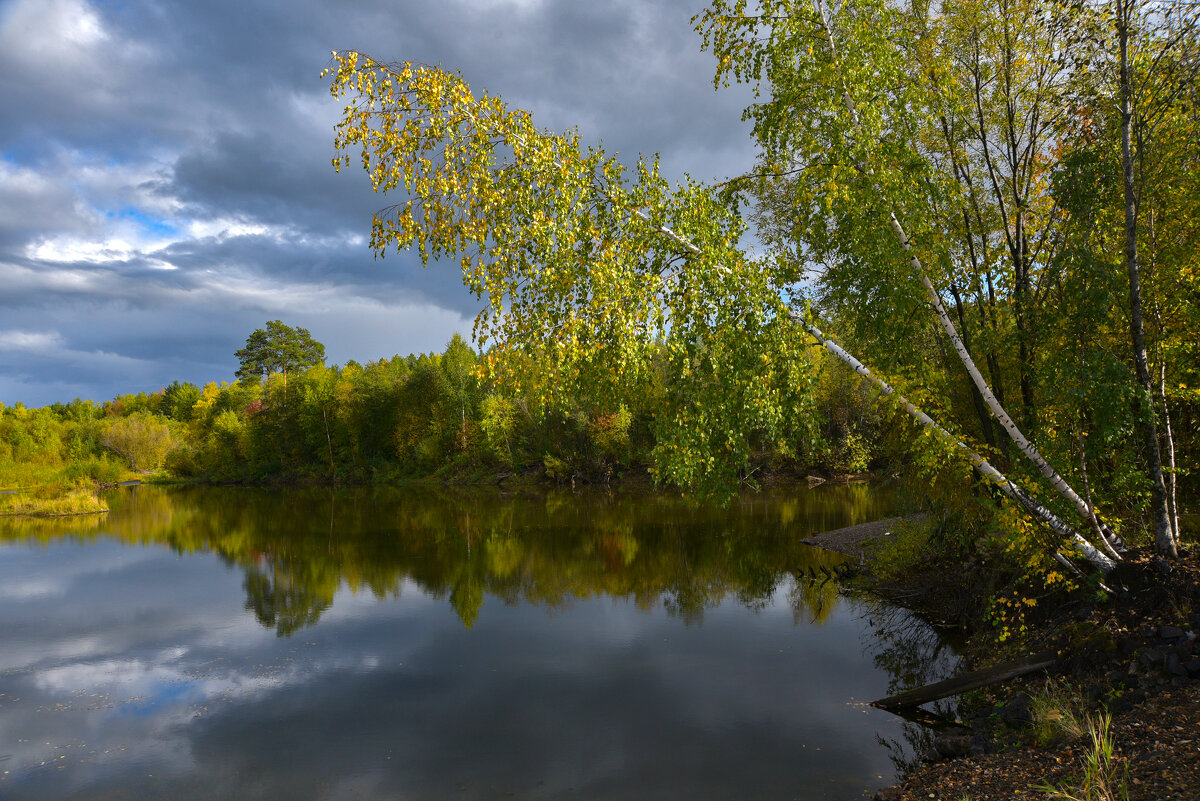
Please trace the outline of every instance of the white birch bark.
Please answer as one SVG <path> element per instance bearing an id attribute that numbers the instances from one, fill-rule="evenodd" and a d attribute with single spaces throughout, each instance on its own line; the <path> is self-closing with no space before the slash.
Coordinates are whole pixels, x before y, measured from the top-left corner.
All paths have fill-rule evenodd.
<path id="1" fill-rule="evenodd" d="M 897 402 L 913 417 L 944 440 L 958 447 L 979 473 L 998 487 L 1033 516 L 1043 522 L 1065 539 L 1069 539 L 1080 551 L 1086 561 L 1101 572 L 1108 573 L 1116 566 L 1114 562 L 1059 518 L 1018 487 L 981 456 L 957 439 L 904 397 L 897 394 L 889 384 L 876 376 L 857 359 L 824 335 L 818 328 L 797 317 L 793 319 L 833 355 L 851 367 L 855 372 L 872 382 L 886 395 L 894 395 Z"/>
<path id="2" fill-rule="evenodd" d="M 989 410 L 1020 450 L 1050 482 L 1057 492 L 1070 502 L 1085 520 L 1094 520 L 1094 511 L 1045 459 L 1036 448 L 1023 434 L 996 398 L 967 350 L 936 289 L 932 284 L 919 258 L 913 251 L 911 242 L 893 211 L 888 210 L 888 215 L 891 226 L 926 291 L 930 303 L 954 349 Z M 843 86 L 842 94 L 855 128 L 859 128 L 859 117 L 853 101 L 841 77 L 836 46 L 822 0 L 813 0 L 827 38 L 827 43 Z M 1115 534 L 1102 522 L 1098 522 L 1103 536 L 1110 541 L 1116 540 Z M 859 165 L 862 170 L 866 165 Z"/>
<path id="3" fill-rule="evenodd" d="M 1160 377 L 1159 388 L 1163 414 L 1169 471 L 1167 493 L 1167 502 L 1172 535 L 1178 548 L 1180 541 L 1180 532 L 1176 497 L 1177 481 L 1177 469 L 1175 447 L 1173 437 L 1171 418 L 1166 391 L 1166 360 L 1160 356 Z"/>

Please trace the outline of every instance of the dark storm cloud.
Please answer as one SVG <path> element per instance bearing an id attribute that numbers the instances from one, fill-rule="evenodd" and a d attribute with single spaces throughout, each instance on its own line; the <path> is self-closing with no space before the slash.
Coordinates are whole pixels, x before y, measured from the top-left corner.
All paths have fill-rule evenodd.
<path id="1" fill-rule="evenodd" d="M 437 3 L 393 0 L 189 1 L 0 0 L 0 125 L 0 380 L 0 402 L 48 403 L 72 393 L 99 398 L 182 380 L 229 379 L 236 365 L 232 353 L 250 330 L 275 316 L 310 328 L 327 346 L 331 362 L 439 348 L 455 330 L 466 332 L 479 303 L 464 291 L 456 264 L 421 269 L 415 257 L 398 253 L 376 261 L 365 245 L 372 212 L 391 201 L 371 192 L 363 174 L 332 169 L 332 128 L 341 109 L 319 77 L 332 49 L 356 48 L 383 60 L 406 59 L 458 69 L 473 86 L 532 110 L 539 125 L 558 130 L 577 125 L 584 138 L 632 159 L 638 152 L 661 152 L 667 176 L 722 177 L 750 166 L 752 151 L 739 118 L 746 91 L 712 92 L 712 57 L 701 52 L 689 21 L 701 3 L 645 0 L 592 4 L 566 0 L 453 0 Z"/>

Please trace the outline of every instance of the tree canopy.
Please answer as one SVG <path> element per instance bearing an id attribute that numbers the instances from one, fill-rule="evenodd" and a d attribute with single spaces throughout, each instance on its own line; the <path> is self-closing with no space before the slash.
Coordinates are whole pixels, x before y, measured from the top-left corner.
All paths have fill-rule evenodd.
<path id="1" fill-rule="evenodd" d="M 666 479 L 687 485 L 728 484 L 746 464 L 756 435 L 778 443 L 809 424 L 806 368 L 782 289 L 772 274 L 749 262 L 737 245 L 745 229 L 736 198 L 690 180 L 673 187 L 660 176 L 656 159 L 641 159 L 630 169 L 600 147 L 584 147 L 577 132 L 558 134 L 538 129 L 527 111 L 511 109 L 497 97 L 474 95 L 461 77 L 441 69 L 407 63 L 386 65 L 355 52 L 335 53 L 331 93 L 353 96 L 337 129 L 335 167 L 348 166 L 355 150 L 376 192 L 404 191 L 408 199 L 375 214 L 370 245 L 380 256 L 393 249 L 416 248 L 424 262 L 433 257 L 459 257 L 466 287 L 488 304 L 475 323 L 475 337 L 489 348 L 490 365 L 504 377 L 509 364 L 542 364 L 532 393 L 549 403 L 574 395 L 613 399 L 650 378 L 657 343 L 664 343 L 675 390 L 661 419 L 655 469 Z"/>
<path id="2" fill-rule="evenodd" d="M 941 426 L 903 397 L 898 404 L 1035 518 L 1049 525 L 1048 554 L 1070 541 L 1096 566 L 1110 568 L 1121 544 L 1096 502 L 1144 510 L 1152 472 L 1128 434 L 1139 415 L 1153 414 L 1132 377 L 1129 345 L 1111 338 L 1132 306 L 1121 301 L 1119 281 L 1098 281 L 1098 266 L 1122 259 L 1078 240 L 1071 188 L 1090 181 L 1074 148 L 1096 142 L 1096 122 L 1119 92 L 1104 49 L 1105 16 L 1099 8 L 985 0 L 950 7 L 851 0 L 831 8 L 823 2 L 716 0 L 694 22 L 717 61 L 716 84 L 732 79 L 756 85 L 756 102 L 746 110 L 762 155 L 757 173 L 719 185 L 663 181 L 653 158 L 628 168 L 599 147 L 583 147 L 578 134 L 538 130 L 529 114 L 488 95 L 476 96 L 458 74 L 413 63 L 383 64 L 355 52 L 334 53 L 332 95 L 351 98 L 336 129 L 337 168 L 361 160 L 374 190 L 407 198 L 375 215 L 370 243 L 377 253 L 415 247 L 423 258 L 459 257 L 467 287 L 489 303 L 475 329 L 500 377 L 513 364 L 544 366 L 539 392 L 590 396 L 647 379 L 655 344 L 663 345 L 670 390 L 660 418 L 654 468 L 661 477 L 691 487 L 730 477 L 730 466 L 743 466 L 756 434 L 776 444 L 802 439 L 817 422 L 802 349 L 814 339 L 890 396 L 896 387 L 940 418 Z M 885 383 L 812 324 L 846 324 L 849 336 L 894 383 Z M 1195 37 L 1195 27 L 1161 36 L 1146 17 L 1144 54 Z M 768 252 L 756 258 L 741 247 L 748 201 Z M 1152 343 L 1165 357 L 1186 327 L 1175 327 Z M 1105 556 L 1058 517 L 1092 528 Z M 1147 57 L 1138 68 L 1149 77 L 1162 61 Z M 1172 95 L 1186 116 L 1189 97 Z M 1171 414 L 1163 380 L 1162 414 Z M 1118 140 L 1109 124 L 1107 154 Z"/>
<path id="3" fill-rule="evenodd" d="M 291 327 L 278 320 L 266 322 L 265 328 L 254 330 L 247 338 L 245 347 L 235 352 L 241 366 L 236 373 L 237 379 L 252 381 L 262 379 L 276 373 L 286 376 L 299 370 L 323 363 L 325 355 L 324 345 L 314 340 L 307 329 L 300 327 Z"/>

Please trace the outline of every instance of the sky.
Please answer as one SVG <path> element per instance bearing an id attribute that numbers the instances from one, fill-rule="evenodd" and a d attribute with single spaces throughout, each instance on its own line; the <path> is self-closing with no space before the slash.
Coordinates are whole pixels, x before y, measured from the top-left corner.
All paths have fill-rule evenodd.
<path id="1" fill-rule="evenodd" d="M 746 88 L 713 90 L 713 61 L 689 23 L 701 0 L 143 0 L 0 0 L 0 404 L 38 406 L 79 397 L 102 401 L 127 392 L 153 392 L 173 381 L 233 381 L 238 350 L 251 331 L 274 319 L 305 328 L 325 346 L 329 364 L 440 350 L 456 331 L 468 336 L 480 303 L 464 289 L 456 262 L 422 266 L 413 254 L 375 258 L 366 244 L 372 212 L 394 201 L 372 193 L 362 171 L 331 169 L 333 129 L 342 107 L 319 76 L 334 49 L 357 49 L 382 61 L 411 60 L 459 71 L 471 85 L 532 111 L 539 126 L 559 131 L 576 125 L 584 136 L 633 161 L 639 153 L 660 153 L 666 176 L 717 179 L 749 170 L 754 152 L 741 112 L 751 99 Z"/>

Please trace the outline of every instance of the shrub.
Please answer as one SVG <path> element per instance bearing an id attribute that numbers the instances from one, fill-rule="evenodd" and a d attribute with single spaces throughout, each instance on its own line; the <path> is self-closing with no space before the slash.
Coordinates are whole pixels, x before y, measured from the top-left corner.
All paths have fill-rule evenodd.
<path id="1" fill-rule="evenodd" d="M 103 435 L 101 441 L 105 447 L 127 460 L 134 471 L 147 472 L 161 466 L 171 446 L 171 438 L 168 426 L 147 414 L 139 413 L 121 419 L 112 424 Z"/>

